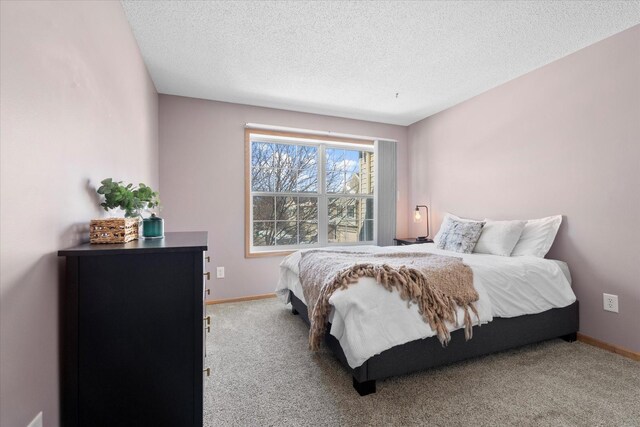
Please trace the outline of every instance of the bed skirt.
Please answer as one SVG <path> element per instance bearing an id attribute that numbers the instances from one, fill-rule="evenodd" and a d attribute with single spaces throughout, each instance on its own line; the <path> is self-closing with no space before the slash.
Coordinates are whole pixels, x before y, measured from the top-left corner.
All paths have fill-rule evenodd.
<path id="1" fill-rule="evenodd" d="M 353 376 L 354 387 L 362 395 L 375 392 L 375 380 L 407 374 L 431 368 L 551 339 L 561 338 L 567 341 L 575 341 L 578 328 L 578 300 L 566 307 L 551 309 L 541 313 L 510 318 L 495 318 L 490 323 L 473 327 L 473 339 L 465 341 L 464 330 L 460 329 L 451 333 L 451 340 L 447 347 L 443 347 L 436 336 L 413 341 L 393 347 L 372 357 L 356 368 L 349 367 L 346 358 L 338 340 L 328 332 L 325 335 L 325 342 L 335 355 Z M 290 291 L 290 298 L 293 313 L 298 314 L 309 326 L 309 320 L 306 305 Z"/>

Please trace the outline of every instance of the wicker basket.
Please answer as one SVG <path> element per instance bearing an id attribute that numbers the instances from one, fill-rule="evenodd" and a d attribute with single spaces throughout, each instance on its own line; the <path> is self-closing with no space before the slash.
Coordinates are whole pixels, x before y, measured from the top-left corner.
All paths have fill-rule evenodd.
<path id="1" fill-rule="evenodd" d="M 139 218 L 110 218 L 108 219 L 99 219 L 91 220 L 90 225 L 90 242 L 94 244 L 125 243 L 139 239 Z"/>

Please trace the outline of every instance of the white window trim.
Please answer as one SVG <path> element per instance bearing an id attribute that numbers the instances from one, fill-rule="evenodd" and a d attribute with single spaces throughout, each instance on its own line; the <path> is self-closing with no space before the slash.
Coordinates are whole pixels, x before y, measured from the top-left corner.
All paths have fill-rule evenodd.
<path id="1" fill-rule="evenodd" d="M 245 257 L 287 254 L 296 250 L 329 247 L 356 246 L 371 246 L 377 244 L 377 218 L 375 214 L 377 207 L 377 185 L 374 185 L 374 194 L 328 193 L 324 192 L 326 181 L 326 148 L 348 148 L 375 153 L 375 145 L 320 139 L 314 139 L 312 135 L 295 136 L 281 135 L 271 135 L 264 131 L 247 129 L 245 133 L 246 151 L 245 177 L 246 181 L 245 196 L 246 212 L 245 223 Z M 272 141 L 276 143 L 285 143 L 318 147 L 318 193 L 293 193 L 255 192 L 251 191 L 252 186 L 251 159 L 252 142 L 257 138 L 261 141 Z M 314 244 L 282 245 L 278 246 L 253 246 L 253 197 L 262 195 L 269 196 L 318 197 L 318 242 Z M 328 199 L 335 197 L 373 199 L 373 240 L 362 242 L 328 242 Z"/>

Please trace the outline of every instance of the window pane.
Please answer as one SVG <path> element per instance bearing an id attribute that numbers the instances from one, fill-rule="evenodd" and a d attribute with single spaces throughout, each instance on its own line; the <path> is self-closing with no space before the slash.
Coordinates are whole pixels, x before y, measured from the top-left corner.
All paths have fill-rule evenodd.
<path id="1" fill-rule="evenodd" d="M 340 198 L 328 198 L 328 238 L 330 242 L 340 242 L 357 241 L 357 239 L 350 239 L 349 236 L 351 228 L 355 228 L 356 210 L 355 199 L 342 197 Z M 357 233 L 353 235 L 357 237 Z"/>
<path id="2" fill-rule="evenodd" d="M 257 168 L 252 171 L 252 191 L 257 192 L 267 192 L 274 191 L 275 174 L 275 170 L 271 168 Z"/>
<path id="3" fill-rule="evenodd" d="M 359 227 L 355 221 L 345 221 L 339 228 L 339 232 L 342 233 L 340 242 L 355 242 L 359 241 Z"/>
<path id="4" fill-rule="evenodd" d="M 297 221 L 297 197 L 276 197 L 275 210 L 276 220 L 285 221 Z"/>
<path id="5" fill-rule="evenodd" d="M 352 221 L 343 221 L 339 223 L 329 223 L 328 228 L 328 241 L 332 243 L 344 243 L 357 242 L 359 241 L 358 237 L 359 229 L 356 222 Z"/>
<path id="6" fill-rule="evenodd" d="M 318 148 L 314 146 L 306 146 L 299 145 L 297 148 L 296 163 L 295 167 L 298 169 L 317 169 Z"/>
<path id="7" fill-rule="evenodd" d="M 350 171 L 354 172 L 359 171 L 359 164 L 360 150 L 346 150 L 344 149 L 326 148 L 327 166 L 327 171 Z"/>
<path id="8" fill-rule="evenodd" d="M 272 191 L 277 192 L 296 192 L 298 171 L 294 169 L 275 169 L 273 178 L 274 182 Z"/>
<path id="9" fill-rule="evenodd" d="M 373 227 L 374 223 L 373 220 L 365 220 L 363 223 L 361 231 L 359 238 L 360 241 L 373 241 Z"/>
<path id="10" fill-rule="evenodd" d="M 345 173 L 341 171 L 331 171 L 327 173 L 326 180 L 326 187 L 328 193 L 345 193 L 346 183 Z"/>
<path id="11" fill-rule="evenodd" d="M 273 152 L 274 154 L 273 146 L 274 144 L 263 142 L 252 142 L 251 150 L 252 156 L 252 162 L 251 164 L 252 168 L 263 167 L 269 167 L 273 166 Z"/>
<path id="12" fill-rule="evenodd" d="M 347 197 L 338 197 L 336 198 L 328 198 L 328 210 L 329 222 L 338 222 L 346 220 L 356 220 L 358 216 L 358 203 L 359 199 Z"/>
<path id="13" fill-rule="evenodd" d="M 276 221 L 276 245 L 297 245 L 297 222 L 293 221 Z"/>
<path id="14" fill-rule="evenodd" d="M 299 221 L 318 221 L 318 198 L 308 197 L 300 197 L 298 203 L 298 210 L 299 208 L 298 216 Z"/>
<path id="15" fill-rule="evenodd" d="M 344 159 L 345 154 L 344 150 L 331 148 L 327 148 L 325 151 L 326 155 L 326 169 L 329 173 L 329 171 L 336 171 L 345 170 L 341 167 L 341 163 Z"/>
<path id="16" fill-rule="evenodd" d="M 348 171 L 346 174 L 345 185 L 345 193 L 356 194 L 360 193 L 360 174 L 357 172 Z"/>
<path id="17" fill-rule="evenodd" d="M 366 219 L 373 219 L 373 198 L 356 198 L 358 199 L 353 199 L 356 210 L 356 214 L 354 218 L 355 219 L 361 222 Z"/>
<path id="18" fill-rule="evenodd" d="M 300 244 L 310 244 L 317 243 L 318 239 L 318 224 L 311 222 L 304 221 L 299 223 L 299 240 Z"/>
<path id="19" fill-rule="evenodd" d="M 332 197 L 328 199 L 328 238 L 330 242 L 339 243 L 348 242 L 369 241 L 373 241 L 373 198 Z"/>
<path id="20" fill-rule="evenodd" d="M 329 223 L 339 223 L 343 218 L 345 216 L 344 211 L 344 204 L 343 199 L 339 198 L 328 198 L 328 219 Z"/>
<path id="21" fill-rule="evenodd" d="M 360 171 L 360 162 L 361 152 L 354 150 L 344 150 L 344 159 L 341 161 L 342 169 L 349 172 L 354 172 L 356 173 Z"/>
<path id="22" fill-rule="evenodd" d="M 271 220 L 275 220 L 275 197 L 267 196 L 253 196 L 253 220 L 258 221 Z"/>
<path id="23" fill-rule="evenodd" d="M 297 191 L 300 192 L 314 192 L 314 193 L 318 191 L 318 173 L 317 168 L 311 168 L 303 169 L 298 171 L 297 180 Z"/>
<path id="24" fill-rule="evenodd" d="M 359 241 L 373 241 L 374 212 L 373 208 L 374 204 L 373 198 L 362 198 L 357 201 L 358 210 L 357 219 L 359 224 L 360 224 Z"/>
<path id="25" fill-rule="evenodd" d="M 275 222 L 253 222 L 253 246 L 273 246 L 275 243 L 274 235 L 275 235 Z"/>
<path id="26" fill-rule="evenodd" d="M 273 144 L 273 166 L 277 168 L 286 169 L 291 169 L 295 168 L 296 149 L 296 145 L 284 144 Z"/>
<path id="27" fill-rule="evenodd" d="M 338 230 L 337 224 L 333 223 L 329 223 L 328 226 L 328 241 L 329 243 L 333 243 L 337 242 L 337 228 Z"/>
<path id="28" fill-rule="evenodd" d="M 373 194 L 373 153 L 367 151 L 326 148 L 326 191 L 330 193 L 359 194 Z"/>
<path id="29" fill-rule="evenodd" d="M 374 216 L 374 199 L 372 198 L 367 198 L 363 200 L 365 205 L 364 208 L 365 213 L 364 218 L 373 220 Z"/>
<path id="30" fill-rule="evenodd" d="M 374 194 L 374 153 L 370 152 L 361 152 L 360 165 L 360 194 Z"/>

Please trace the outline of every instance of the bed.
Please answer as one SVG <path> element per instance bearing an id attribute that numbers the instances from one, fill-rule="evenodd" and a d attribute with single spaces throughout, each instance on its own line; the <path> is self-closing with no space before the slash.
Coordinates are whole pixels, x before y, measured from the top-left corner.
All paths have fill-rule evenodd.
<path id="1" fill-rule="evenodd" d="M 473 284 L 479 296 L 476 306 L 479 315 L 474 317 L 473 338 L 466 341 L 462 324 L 450 324 L 451 340 L 447 346 L 443 347 L 434 332 L 418 313 L 415 305 L 408 307 L 398 294 L 384 289 L 371 278 L 364 277 L 347 289 L 336 291 L 329 300 L 332 307 L 324 341 L 352 375 L 354 388 L 361 395 L 375 393 L 377 380 L 418 371 L 541 341 L 556 338 L 574 341 L 578 330 L 578 303 L 571 287 L 571 278 L 566 264 L 560 261 L 534 257 L 505 257 L 481 254 L 461 254 L 437 249 L 434 244 L 380 248 L 375 246 L 343 247 L 340 251 L 369 252 L 393 251 L 398 252 L 422 252 L 459 257 L 473 270 Z M 309 317 L 297 269 L 301 252 L 299 251 L 284 259 L 281 265 L 280 278 L 276 292 L 284 302 L 291 303 L 293 313 L 298 314 L 309 325 Z"/>

